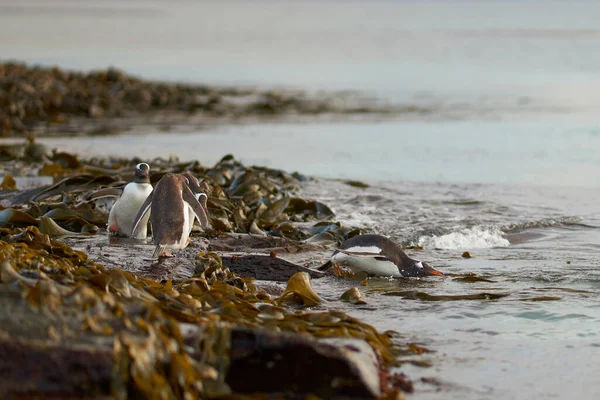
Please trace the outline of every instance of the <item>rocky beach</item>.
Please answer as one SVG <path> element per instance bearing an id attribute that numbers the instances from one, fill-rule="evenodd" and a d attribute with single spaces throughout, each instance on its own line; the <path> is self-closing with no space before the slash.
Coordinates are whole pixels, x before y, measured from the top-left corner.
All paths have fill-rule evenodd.
<path id="1" fill-rule="evenodd" d="M 399 1 L 152 0 L 87 2 L 72 0 L 0 0 L 0 372 L 0 399 L 131 398 L 405 398 L 413 400 L 599 399 L 596 352 L 600 344 L 599 184 L 600 39 L 597 2 Z M 146 241 L 108 234 L 124 226 L 116 211 L 134 209 L 153 185 L 184 171 L 198 204 L 185 192 L 196 212 L 183 214 L 184 233 L 192 229 L 186 249 L 166 249 L 176 257 L 155 259 L 152 226 Z M 349 274 L 347 269 L 322 269 L 333 256 L 343 259 L 351 246 L 370 248 L 372 233 L 401 245 L 407 257 L 440 272 L 445 276 L 395 278 Z M 136 206 L 121 208 L 116 202 L 133 194 Z"/>
<path id="2" fill-rule="evenodd" d="M 413 387 L 409 377 L 391 369 L 399 366 L 402 355 L 417 355 L 429 350 L 398 339 L 398 332 L 381 332 L 335 308 L 342 302 L 363 306 L 360 290 L 368 286 L 367 276 L 352 276 L 357 285 L 339 298 L 323 299 L 311 286 L 311 281 L 325 276 L 316 269 L 343 240 L 361 233 L 360 229 L 340 224 L 327 204 L 298 196 L 298 186 L 312 177 L 258 166 L 245 166 L 229 154 L 214 166 L 205 166 L 199 160 L 159 159 L 88 158 L 42 146 L 35 139 L 47 135 L 89 135 L 126 130 L 143 120 L 164 131 L 170 123 L 193 124 L 256 118 L 285 118 L 291 115 L 348 114 L 359 113 L 389 115 L 393 111 L 384 107 L 337 107 L 327 98 L 309 100 L 301 95 L 188 86 L 141 81 L 114 70 L 86 74 L 7 63 L 0 65 L 0 94 L 2 135 L 22 140 L 1 147 L 3 179 L 0 194 L 1 297 L 0 368 L 6 378 L 0 385 L 2 398 L 160 399 L 285 397 L 290 398 L 400 398 Z M 190 246 L 169 259 L 151 260 L 151 245 L 139 240 L 109 236 L 106 230 L 108 212 L 140 161 L 151 165 L 150 179 L 154 185 L 165 173 L 189 171 L 201 180 L 203 191 L 208 194 L 210 229 L 195 229 Z M 349 187 L 369 187 L 358 181 L 347 181 Z"/>

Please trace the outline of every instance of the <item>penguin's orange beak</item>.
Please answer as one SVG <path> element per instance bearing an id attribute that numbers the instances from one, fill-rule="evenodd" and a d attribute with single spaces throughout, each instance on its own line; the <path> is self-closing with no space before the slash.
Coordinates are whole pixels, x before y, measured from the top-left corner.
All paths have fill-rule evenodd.
<path id="1" fill-rule="evenodd" d="M 444 276 L 444 274 L 436 270 L 425 263 L 423 263 L 423 271 L 428 275 L 440 276 Z"/>

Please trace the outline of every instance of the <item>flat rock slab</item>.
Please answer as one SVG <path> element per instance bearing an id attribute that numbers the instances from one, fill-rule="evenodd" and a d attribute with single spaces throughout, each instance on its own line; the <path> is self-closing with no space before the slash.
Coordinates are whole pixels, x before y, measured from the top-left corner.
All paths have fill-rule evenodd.
<path id="1" fill-rule="evenodd" d="M 208 250 L 206 244 L 207 240 L 201 237 L 194 236 L 190 245 L 185 250 L 173 251 L 174 257 L 155 259 L 150 258 L 155 246 L 150 242 L 128 238 L 121 238 L 100 233 L 95 235 L 71 237 L 60 239 L 75 249 L 86 252 L 91 260 L 98 262 L 108 267 L 116 267 L 156 281 L 172 279 L 177 281 L 189 278 L 194 274 L 194 259 L 198 252 L 214 251 L 221 256 L 225 266 L 244 277 L 253 277 L 260 280 L 275 281 L 287 281 L 294 273 L 302 271 L 308 272 L 314 279 L 324 275 L 320 272 L 297 264 L 313 262 L 320 266 L 324 251 L 328 255 L 331 250 L 324 250 L 322 246 L 300 244 L 284 238 L 258 237 L 245 234 L 232 234 L 209 239 Z M 280 257 L 269 257 L 271 251 L 291 260 L 285 260 Z"/>
<path id="2" fill-rule="evenodd" d="M 214 251 L 234 252 L 253 251 L 268 252 L 273 251 L 279 253 L 294 253 L 326 249 L 324 246 L 306 243 L 303 243 L 282 237 L 265 236 L 261 236 L 246 234 L 232 233 L 225 235 L 216 237 L 210 239 L 209 250 Z"/>
<path id="3" fill-rule="evenodd" d="M 319 278 L 324 276 L 324 273 L 301 266 L 277 257 L 256 254 L 254 255 L 234 255 L 221 257 L 223 264 L 233 272 L 243 277 L 252 277 L 259 280 L 278 281 L 284 282 L 288 281 L 291 276 L 298 272 L 306 272 L 310 274 L 311 278 Z"/>

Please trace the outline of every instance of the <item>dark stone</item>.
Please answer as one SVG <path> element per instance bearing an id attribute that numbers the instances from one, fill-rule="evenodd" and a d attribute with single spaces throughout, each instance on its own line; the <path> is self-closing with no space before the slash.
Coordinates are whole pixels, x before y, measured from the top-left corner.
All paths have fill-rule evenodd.
<path id="1" fill-rule="evenodd" d="M 323 277 L 324 273 L 307 268 L 270 255 L 252 255 L 238 256 L 235 255 L 231 256 L 221 256 L 223 265 L 233 272 L 243 277 L 253 277 L 259 280 L 280 281 L 288 281 L 291 276 L 298 272 L 308 272 L 313 279 Z"/>
<path id="2" fill-rule="evenodd" d="M 90 347 L 80 348 L 70 348 L 63 346 L 53 346 L 47 343 L 21 343 L 17 340 L 0 340 L 0 397 L 4 399 L 42 398 L 71 399 L 94 399 L 109 398 L 111 391 L 111 377 L 113 364 L 112 349 L 99 349 Z"/>
<path id="3" fill-rule="evenodd" d="M 31 307 L 23 298 L 19 287 L 5 283 L 0 286 L 0 399 L 111 399 L 111 384 L 113 369 L 113 338 L 80 332 L 83 320 L 74 313 L 74 309 L 66 307 L 53 310 Z M 49 333 L 53 329 L 56 333 L 56 339 L 51 339 Z M 66 331 L 76 334 L 66 338 Z"/>
<path id="4" fill-rule="evenodd" d="M 381 396 L 379 373 L 379 366 L 373 351 L 366 342 L 354 339 L 318 340 L 300 334 L 284 333 L 276 333 L 264 330 L 236 328 L 231 331 L 230 362 L 226 380 L 234 392 L 245 393 L 261 392 L 276 395 L 282 395 L 286 398 L 303 398 L 311 394 L 327 399 L 356 398 L 372 399 Z"/>
<path id="5" fill-rule="evenodd" d="M 233 233 L 227 235 L 210 238 L 210 243 L 209 250 L 214 251 L 240 251 L 263 250 L 280 250 L 286 252 L 294 252 L 313 249 L 311 247 L 283 237 L 263 236 L 255 236 L 247 234 L 239 234 Z"/>

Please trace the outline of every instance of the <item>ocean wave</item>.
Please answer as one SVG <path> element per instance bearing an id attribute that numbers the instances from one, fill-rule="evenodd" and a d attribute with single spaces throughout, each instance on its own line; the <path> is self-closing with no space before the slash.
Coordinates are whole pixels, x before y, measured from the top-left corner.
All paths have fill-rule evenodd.
<path id="1" fill-rule="evenodd" d="M 417 244 L 425 248 L 447 249 L 451 250 L 458 249 L 462 250 L 501 247 L 506 247 L 513 243 L 519 243 L 525 240 L 521 237 L 517 238 L 517 235 L 535 229 L 541 229 L 563 227 L 592 227 L 583 223 L 583 218 L 575 216 L 564 216 L 566 217 L 547 218 L 531 221 L 495 226 L 491 226 L 477 225 L 473 227 L 450 231 L 441 230 L 437 232 L 429 232 L 418 237 Z M 528 237 L 525 241 L 533 239 Z"/>
<path id="2" fill-rule="evenodd" d="M 583 223 L 583 218 L 576 216 L 563 216 L 565 217 L 546 218 L 538 220 L 524 222 L 511 224 L 502 227 L 502 230 L 506 233 L 517 233 L 525 230 L 532 229 L 547 228 L 558 227 L 573 226 L 586 227 L 590 228 L 591 226 Z"/>
<path id="3" fill-rule="evenodd" d="M 345 225 L 353 227 L 362 229 L 367 228 L 371 228 L 377 225 L 377 221 L 372 218 L 367 212 L 352 212 L 344 217 L 339 217 L 339 222 Z"/>
<path id="4" fill-rule="evenodd" d="M 462 250 L 477 249 L 499 247 L 507 247 L 511 243 L 504 237 L 505 233 L 501 230 L 497 228 L 488 228 L 477 226 L 472 228 L 466 228 L 459 231 L 452 232 L 442 235 L 428 235 L 419 237 L 418 241 L 418 245 L 427 248 L 445 249 L 454 250 Z"/>

